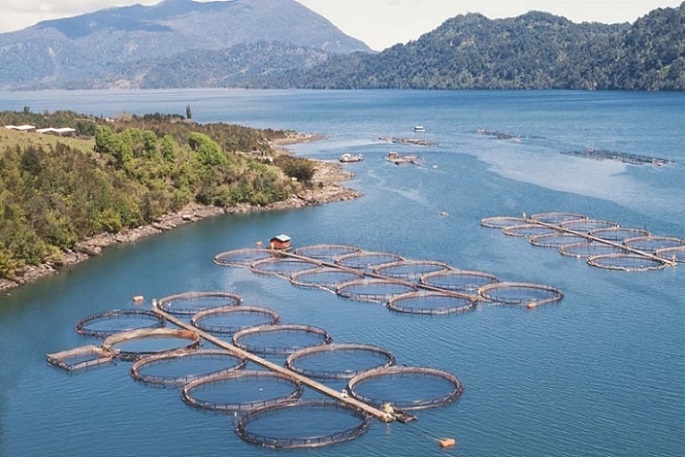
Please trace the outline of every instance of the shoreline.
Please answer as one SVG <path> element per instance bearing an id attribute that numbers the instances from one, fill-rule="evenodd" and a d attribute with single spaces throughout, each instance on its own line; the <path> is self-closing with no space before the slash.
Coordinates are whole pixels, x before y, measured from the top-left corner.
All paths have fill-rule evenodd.
<path id="1" fill-rule="evenodd" d="M 362 193 L 351 188 L 343 187 L 341 183 L 352 179 L 354 175 L 338 163 L 313 159 L 309 159 L 316 163 L 312 185 L 291 196 L 286 200 L 263 206 L 245 204 L 229 207 L 221 207 L 192 204 L 177 212 L 168 214 L 151 224 L 123 230 L 117 233 L 104 233 L 77 242 L 73 249 L 65 253 L 64 261 L 59 263 L 50 262 L 26 267 L 21 273 L 9 278 L 0 278 L 0 293 L 7 296 L 11 290 L 34 282 L 40 279 L 67 271 L 73 266 L 102 254 L 107 247 L 134 242 L 147 237 L 165 232 L 186 224 L 203 220 L 209 217 L 231 214 L 238 214 L 295 209 L 355 199 L 361 197 Z M 282 152 L 288 152 L 281 146 L 321 139 L 319 135 L 297 135 L 299 136 L 273 142 L 272 146 Z"/>

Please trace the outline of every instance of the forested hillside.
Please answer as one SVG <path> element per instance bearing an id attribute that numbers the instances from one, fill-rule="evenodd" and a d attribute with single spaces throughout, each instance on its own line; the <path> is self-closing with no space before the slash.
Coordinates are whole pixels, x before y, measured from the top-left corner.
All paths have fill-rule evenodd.
<path id="1" fill-rule="evenodd" d="M 552 89 L 685 90 L 685 2 L 679 8 L 656 9 L 633 24 L 606 25 L 597 23 L 576 24 L 565 19 L 545 13 L 533 12 L 515 18 L 492 20 L 478 14 L 463 15 L 448 20 L 435 30 L 405 45 L 397 45 L 375 55 L 363 53 L 333 57 L 323 64 L 312 68 L 291 71 L 281 78 L 272 80 L 268 85 L 286 87 L 352 89 L 361 88 L 466 89 Z"/>
<path id="2" fill-rule="evenodd" d="M 239 204 L 265 205 L 286 199 L 312 179 L 314 171 L 313 162 L 285 155 L 275 157 L 276 166 L 271 164 L 272 151 L 268 141 L 282 137 L 289 132 L 254 129 L 228 124 L 197 124 L 180 116 L 154 115 L 108 120 L 64 112 L 33 114 L 27 108 L 23 113 L 0 112 L 0 125 L 32 124 L 38 127 L 71 127 L 76 129 L 78 138 L 64 138 L 32 132 L 19 132 L 0 128 L 0 277 L 14 274 L 26 266 L 49 261 L 59 265 L 65 252 L 73 248 L 77 241 L 104 232 L 114 233 L 122 229 L 152 223 L 165 214 L 179 210 L 192 203 L 226 207 Z"/>

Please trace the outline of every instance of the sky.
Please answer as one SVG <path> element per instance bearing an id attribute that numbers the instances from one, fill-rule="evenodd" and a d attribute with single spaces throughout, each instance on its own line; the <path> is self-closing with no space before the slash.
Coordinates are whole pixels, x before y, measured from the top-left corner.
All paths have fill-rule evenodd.
<path id="1" fill-rule="evenodd" d="M 466 13 L 480 13 L 491 19 L 517 16 L 532 10 L 543 11 L 565 17 L 575 22 L 599 22 L 606 23 L 631 22 L 657 8 L 676 7 L 684 0 L 296 0 L 301 4 L 326 18 L 345 33 L 363 41 L 373 49 L 382 50 L 395 44 L 418 39 L 422 34 L 432 31 L 449 18 Z M 74 16 L 106 8 L 136 4 L 150 5 L 160 3 L 158 0 L 0 0 L 0 33 L 18 30 L 35 24 L 43 20 Z"/>

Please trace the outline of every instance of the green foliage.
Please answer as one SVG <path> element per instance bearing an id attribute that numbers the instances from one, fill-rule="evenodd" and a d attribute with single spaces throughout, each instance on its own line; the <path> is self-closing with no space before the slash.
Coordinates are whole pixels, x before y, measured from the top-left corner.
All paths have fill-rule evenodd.
<path id="1" fill-rule="evenodd" d="M 532 89 L 685 90 L 685 2 L 677 8 L 656 9 L 633 24 L 606 25 L 597 23 L 575 24 L 563 18 L 540 12 L 533 12 L 514 18 L 491 20 L 479 14 L 462 15 L 448 20 L 435 30 L 405 45 L 396 45 L 378 54 L 360 53 L 334 56 L 312 69 L 300 68 L 274 77 L 264 86 L 334 89 L 388 88 L 407 89 Z"/>
<path id="2" fill-rule="evenodd" d="M 310 183 L 313 177 L 315 170 L 313 163 L 306 159 L 286 155 L 282 155 L 276 159 L 275 164 L 288 176 L 304 183 Z"/>
<path id="3" fill-rule="evenodd" d="M 171 212 L 178 211 L 193 202 L 223 206 L 242 204 L 265 205 L 288 198 L 294 186 L 279 168 L 259 162 L 261 153 L 275 154 L 268 146 L 269 139 L 285 136 L 286 132 L 263 131 L 225 124 L 190 124 L 175 117 L 159 115 L 112 122 L 94 121 L 92 151 L 75 148 L 56 140 L 52 143 L 28 143 L 6 144 L 0 152 L 0 276 L 13 275 L 27 265 L 37 264 L 46 260 L 62 262 L 64 252 L 73 248 L 79 240 L 102 232 L 115 233 L 123 229 L 150 223 Z M 304 182 L 311 178 L 314 166 L 305 159 L 292 159 L 291 172 Z M 40 125 L 49 122 L 29 112 L 11 113 L 4 112 L 0 117 Z M 69 127 L 81 122 L 84 116 L 72 115 Z"/>

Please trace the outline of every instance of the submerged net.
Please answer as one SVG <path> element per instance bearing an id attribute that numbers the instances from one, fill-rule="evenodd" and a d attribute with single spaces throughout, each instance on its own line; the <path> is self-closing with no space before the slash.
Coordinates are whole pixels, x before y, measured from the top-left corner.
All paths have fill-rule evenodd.
<path id="1" fill-rule="evenodd" d="M 273 257 L 274 256 L 273 252 L 265 249 L 256 249 L 241 249 L 224 252 L 216 255 L 213 260 L 216 264 L 224 266 L 229 266 L 248 267 L 252 264 L 258 261 Z"/>
<path id="2" fill-rule="evenodd" d="M 227 306 L 237 306 L 242 303 L 242 299 L 239 295 L 228 292 L 188 292 L 182 294 L 174 295 L 162 298 L 158 302 L 159 308 L 168 313 L 173 315 L 190 316 L 209 309 Z"/>
<path id="3" fill-rule="evenodd" d="M 668 263 L 640 255 L 623 253 L 625 254 L 606 254 L 589 257 L 587 261 L 590 265 L 600 268 L 614 270 L 628 271 L 631 272 L 656 270 L 663 269 Z"/>
<path id="4" fill-rule="evenodd" d="M 269 325 L 244 329 L 234 334 L 233 339 L 234 344 L 246 351 L 261 355 L 288 355 L 304 348 L 331 343 L 332 338 L 325 330 L 312 326 L 292 324 L 282 324 L 280 325 Z"/>
<path id="5" fill-rule="evenodd" d="M 332 262 L 338 257 L 349 254 L 350 254 L 362 251 L 358 247 L 347 245 L 323 244 L 317 244 L 319 245 L 314 245 L 302 247 L 295 249 L 294 254 L 314 259 Z"/>
<path id="6" fill-rule="evenodd" d="M 370 417 L 344 403 L 327 400 L 310 400 L 280 404 L 272 407 L 263 407 L 249 411 L 240 418 L 236 426 L 236 432 L 240 438 L 249 443 L 263 447 L 283 449 L 315 448 L 334 444 L 354 439 L 366 432 L 370 426 Z"/>
<path id="7" fill-rule="evenodd" d="M 161 317 L 150 310 L 134 309 L 123 309 L 105 312 L 92 315 L 79 320 L 76 326 L 76 331 L 80 334 L 102 338 L 121 332 L 140 329 L 165 327 L 165 320 Z"/>
<path id="8" fill-rule="evenodd" d="M 390 298 L 386 305 L 390 310 L 402 313 L 428 315 L 440 315 L 461 313 L 471 311 L 476 308 L 476 300 L 472 297 L 464 295 L 452 294 L 447 294 L 436 292 L 413 292 Z"/>
<path id="9" fill-rule="evenodd" d="M 361 272 L 348 271 L 327 267 L 318 267 L 313 269 L 292 273 L 290 280 L 292 284 L 303 287 L 315 287 L 330 291 L 335 293 L 336 288 L 341 284 L 358 279 L 363 278 Z"/>
<path id="10" fill-rule="evenodd" d="M 618 227 L 618 223 L 610 221 L 601 220 L 595 219 L 586 219 L 582 220 L 573 220 L 561 223 L 560 226 L 563 228 L 583 233 L 588 233 L 594 230 L 606 228 Z"/>
<path id="11" fill-rule="evenodd" d="M 514 305 L 525 305 L 529 307 L 533 307 L 541 305 L 560 301 L 564 297 L 561 291 L 551 286 L 541 284 L 508 282 L 501 282 L 483 286 L 479 291 L 480 296 L 497 304 Z"/>
<path id="12" fill-rule="evenodd" d="M 557 225 L 571 221 L 584 220 L 589 218 L 585 215 L 576 213 L 560 212 L 549 212 L 545 213 L 534 214 L 530 217 L 531 219 L 545 223 Z"/>
<path id="13" fill-rule="evenodd" d="M 245 361 L 236 357 L 225 351 L 217 350 L 195 350 L 191 351 L 180 351 L 172 353 L 142 357 L 133 364 L 130 371 L 131 376 L 138 381 L 150 384 L 166 386 L 180 386 L 198 378 L 214 374 L 225 373 L 240 369 L 245 366 Z"/>
<path id="14" fill-rule="evenodd" d="M 522 225 L 519 225 L 507 227 L 503 229 L 503 233 L 510 236 L 523 237 L 529 237 L 548 234 L 554 234 L 558 233 L 558 230 L 540 225 L 534 224 L 526 224 Z"/>
<path id="15" fill-rule="evenodd" d="M 276 312 L 270 309 L 261 307 L 233 306 L 226 306 L 202 311 L 194 315 L 191 319 L 191 325 L 197 328 L 211 333 L 226 334 L 232 334 L 237 332 L 246 328 L 264 325 L 272 325 L 280 322 L 280 317 Z"/>
<path id="16" fill-rule="evenodd" d="M 371 269 L 386 263 L 395 262 L 404 260 L 401 256 L 392 253 L 380 252 L 362 251 L 341 256 L 336 259 L 335 263 L 341 266 L 349 268 L 362 270 L 367 269 Z"/>
<path id="17" fill-rule="evenodd" d="M 558 248 L 562 246 L 579 243 L 585 241 L 585 238 L 567 233 L 554 233 L 552 234 L 546 234 L 534 236 L 529 239 L 529 243 L 535 246 L 541 247 Z"/>
<path id="18" fill-rule="evenodd" d="M 456 400 L 463 392 L 463 388 L 459 380 L 450 373 L 434 369 L 418 367 L 393 366 L 386 368 L 375 369 L 359 375 L 350 380 L 348 384 L 348 390 L 354 398 L 377 407 L 382 407 L 388 404 L 392 407 L 407 410 L 416 410 L 442 406 Z"/>
<path id="19" fill-rule="evenodd" d="M 352 281 L 342 284 L 337 287 L 336 292 L 339 296 L 350 299 L 360 301 L 367 301 L 377 303 L 384 303 L 392 296 L 406 293 L 415 290 L 412 286 L 388 280 L 372 279 L 361 279 Z"/>
<path id="20" fill-rule="evenodd" d="M 421 283 L 433 287 L 470 294 L 478 291 L 481 286 L 499 281 L 497 277 L 490 273 L 477 271 L 463 270 L 450 270 L 448 271 L 430 273 L 421 277 Z"/>
<path id="21" fill-rule="evenodd" d="M 196 408 L 219 412 L 226 412 L 247 411 L 261 407 L 272 407 L 300 397 L 302 393 L 302 387 L 299 382 L 281 374 L 269 371 L 241 370 L 207 376 L 190 381 L 182 389 L 182 398 L 185 403 Z"/>
<path id="22" fill-rule="evenodd" d="M 656 250 L 656 254 L 660 257 L 674 262 L 681 263 L 685 263 L 685 246 L 681 246 L 677 247 L 674 247 Z"/>
<path id="23" fill-rule="evenodd" d="M 289 280 L 293 273 L 309 270 L 316 267 L 317 264 L 297 259 L 276 257 L 274 258 L 265 259 L 254 263 L 250 266 L 251 271 L 258 274 L 271 275 L 277 276 Z"/>
<path id="24" fill-rule="evenodd" d="M 598 242 L 591 242 L 586 241 L 577 243 L 559 246 L 559 251 L 562 255 L 584 259 L 594 256 L 604 254 L 615 254 L 625 252 L 622 248 Z"/>
<path id="25" fill-rule="evenodd" d="M 644 229 L 627 227 L 613 227 L 611 228 L 603 228 L 594 230 L 590 232 L 591 236 L 604 240 L 617 243 L 622 243 L 629 238 L 649 236 L 650 232 Z"/>
<path id="26" fill-rule="evenodd" d="M 304 349 L 291 354 L 286 361 L 286 367 L 305 376 L 321 379 L 349 379 L 361 373 L 377 368 L 394 365 L 396 359 L 392 353 L 380 347 L 358 344 L 330 344 L 327 345 Z"/>
<path id="27" fill-rule="evenodd" d="M 90 345 L 46 355 L 47 361 L 51 364 L 70 372 L 92 368 L 105 364 L 114 362 L 119 352 L 115 350 L 110 350 L 94 345 Z"/>
<path id="28" fill-rule="evenodd" d="M 503 229 L 510 226 L 521 225 L 525 224 L 525 219 L 517 217 L 500 216 L 498 217 L 489 217 L 481 219 L 480 225 L 484 227 L 491 228 Z"/>
<path id="29" fill-rule="evenodd" d="M 130 361 L 135 361 L 144 356 L 158 354 L 183 349 L 194 349 L 200 347 L 200 338 L 198 334 L 187 330 L 178 330 L 162 328 L 156 329 L 148 329 L 136 330 L 118 333 L 110 336 L 105 339 L 102 346 L 105 350 L 111 351 L 115 350 L 119 352 L 118 357 L 123 360 Z"/>
<path id="30" fill-rule="evenodd" d="M 401 279 L 409 281 L 417 281 L 421 276 L 429 273 L 450 270 L 452 267 L 443 262 L 426 260 L 405 260 L 401 261 L 384 264 L 373 269 L 374 273 L 391 278 Z"/>
<path id="31" fill-rule="evenodd" d="M 626 246 L 649 253 L 654 253 L 659 250 L 675 247 L 685 246 L 685 240 L 676 237 L 660 236 L 644 236 L 625 239 L 624 243 Z"/>

